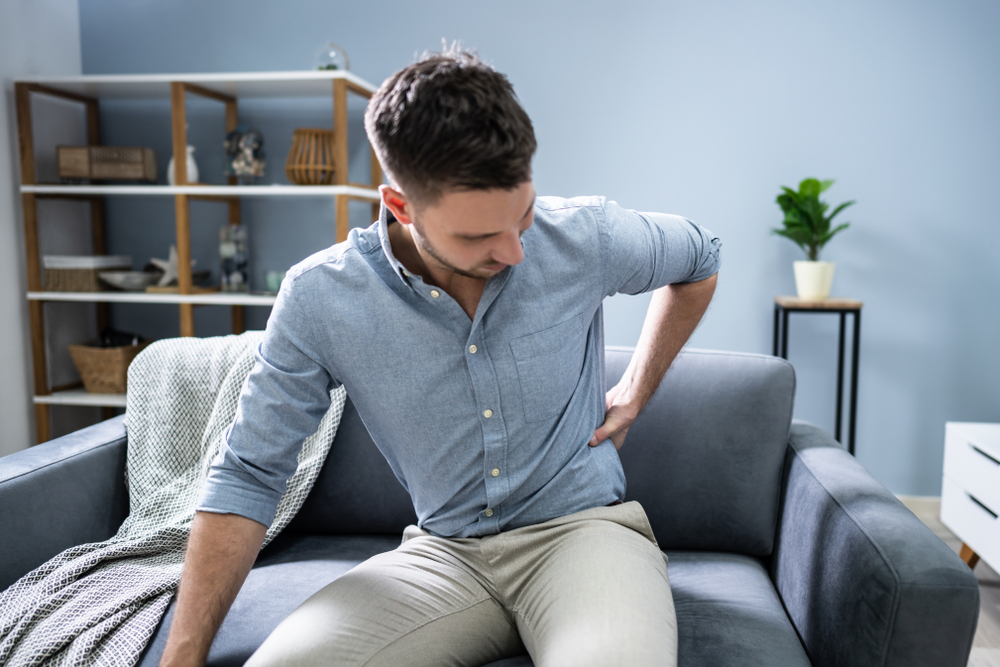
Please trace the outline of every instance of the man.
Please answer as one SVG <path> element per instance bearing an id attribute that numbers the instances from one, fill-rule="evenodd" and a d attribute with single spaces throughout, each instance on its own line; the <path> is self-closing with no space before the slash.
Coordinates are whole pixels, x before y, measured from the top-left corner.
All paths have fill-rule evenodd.
<path id="1" fill-rule="evenodd" d="M 426 57 L 386 80 L 367 108 L 366 128 L 391 184 L 381 187 L 382 211 L 379 222 L 303 262 L 288 273 L 239 407 L 209 478 L 193 527 L 164 665 L 202 665 L 214 635 L 252 565 L 300 446 L 328 409 L 330 389 L 343 384 L 379 448 L 413 500 L 419 524 L 406 529 L 400 548 L 372 558 L 317 593 L 282 623 L 250 660 L 249 665 L 479 665 L 529 651 L 537 667 L 676 664 L 676 623 L 665 563 L 639 504 L 622 502 L 626 484 L 616 449 L 709 305 L 718 266 L 718 239 L 679 217 L 630 212 L 600 198 L 536 198 L 530 177 L 535 135 L 506 78 L 464 51 Z M 605 395 L 602 300 L 615 292 L 636 293 L 655 290 L 635 355 L 621 382 Z"/>

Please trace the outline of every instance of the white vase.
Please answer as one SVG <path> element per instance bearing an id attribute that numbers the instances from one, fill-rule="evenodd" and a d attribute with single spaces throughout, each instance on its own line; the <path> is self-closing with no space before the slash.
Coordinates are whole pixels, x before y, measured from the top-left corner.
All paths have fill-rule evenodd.
<path id="1" fill-rule="evenodd" d="M 193 154 L 195 150 L 194 146 L 188 145 L 187 149 L 186 163 L 187 183 L 198 183 L 199 173 Z M 172 157 L 168 163 L 167 177 L 169 185 L 175 185 L 175 173 L 174 158 Z"/>
<path id="2" fill-rule="evenodd" d="M 835 266 L 835 262 L 819 261 L 794 261 L 794 272 L 797 291 L 799 299 L 814 300 L 829 298 Z"/>

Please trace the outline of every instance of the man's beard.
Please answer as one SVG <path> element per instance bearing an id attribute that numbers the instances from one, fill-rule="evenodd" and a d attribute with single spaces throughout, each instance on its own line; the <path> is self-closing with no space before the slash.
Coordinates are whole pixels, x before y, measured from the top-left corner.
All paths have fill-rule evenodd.
<path id="1" fill-rule="evenodd" d="M 498 272 L 492 271 L 485 275 L 472 272 L 475 270 L 463 269 L 455 266 L 441 256 L 441 255 L 427 240 L 421 229 L 415 224 L 418 234 L 412 236 L 415 243 L 442 266 L 453 273 L 469 278 L 480 280 L 487 280 Z"/>

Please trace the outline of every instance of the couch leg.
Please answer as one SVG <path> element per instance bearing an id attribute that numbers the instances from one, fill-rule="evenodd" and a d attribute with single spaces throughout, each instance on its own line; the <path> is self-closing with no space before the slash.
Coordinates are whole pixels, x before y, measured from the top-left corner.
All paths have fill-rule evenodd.
<path id="1" fill-rule="evenodd" d="M 964 541 L 961 546 L 960 557 L 971 569 L 974 569 L 980 559 L 979 555 L 974 552 Z"/>

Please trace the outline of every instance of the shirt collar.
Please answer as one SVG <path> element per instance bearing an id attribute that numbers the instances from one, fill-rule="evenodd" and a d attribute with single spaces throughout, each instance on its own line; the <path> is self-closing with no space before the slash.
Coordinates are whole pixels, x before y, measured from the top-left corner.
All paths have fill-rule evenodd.
<path id="1" fill-rule="evenodd" d="M 382 202 L 380 208 L 378 223 L 378 231 L 381 244 L 383 251 L 390 266 L 396 274 L 407 286 L 411 286 L 408 279 L 411 275 L 395 257 L 392 250 L 388 232 L 388 225 L 396 221 L 395 217 Z"/>

